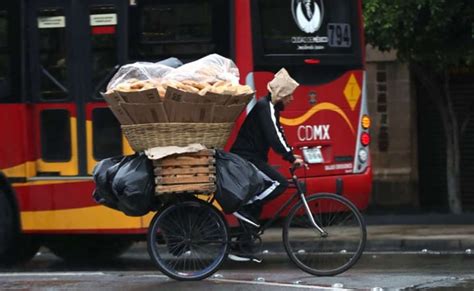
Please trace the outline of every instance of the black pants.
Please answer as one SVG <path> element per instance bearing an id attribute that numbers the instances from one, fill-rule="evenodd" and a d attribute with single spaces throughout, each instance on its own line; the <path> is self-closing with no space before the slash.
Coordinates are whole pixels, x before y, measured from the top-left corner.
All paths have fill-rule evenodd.
<path id="1" fill-rule="evenodd" d="M 274 199 L 284 192 L 287 188 L 289 184 L 286 178 L 282 175 L 275 169 L 269 165 L 266 161 L 253 159 L 248 161 L 252 162 L 260 171 L 266 174 L 269 178 L 278 182 L 279 184 L 271 193 L 262 200 L 258 200 L 251 204 L 247 205 L 242 208 L 249 212 L 256 218 L 260 216 L 263 206 L 263 204 L 269 201 Z"/>

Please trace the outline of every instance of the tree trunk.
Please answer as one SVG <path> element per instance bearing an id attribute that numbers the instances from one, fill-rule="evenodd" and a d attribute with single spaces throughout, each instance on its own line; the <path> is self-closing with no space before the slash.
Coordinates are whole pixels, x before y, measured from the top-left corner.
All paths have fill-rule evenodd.
<path id="1" fill-rule="evenodd" d="M 434 102 L 441 116 L 445 135 L 446 145 L 446 169 L 448 200 L 450 212 L 456 214 L 462 213 L 461 198 L 460 175 L 460 149 L 459 136 L 460 138 L 458 123 L 450 93 L 449 92 L 449 80 L 447 71 L 440 75 L 436 74 L 434 70 L 419 64 L 414 63 L 410 65 L 416 77 L 421 83 L 428 93 L 427 97 Z"/>
<path id="2" fill-rule="evenodd" d="M 447 169 L 447 182 L 449 206 L 451 212 L 457 214 L 462 213 L 461 196 L 460 173 L 460 132 L 456 114 L 454 108 L 453 101 L 449 89 L 449 74 L 446 70 L 443 75 L 443 84 L 444 100 L 446 105 L 445 109 L 447 112 L 446 120 L 447 119 L 445 127 L 446 131 Z"/>

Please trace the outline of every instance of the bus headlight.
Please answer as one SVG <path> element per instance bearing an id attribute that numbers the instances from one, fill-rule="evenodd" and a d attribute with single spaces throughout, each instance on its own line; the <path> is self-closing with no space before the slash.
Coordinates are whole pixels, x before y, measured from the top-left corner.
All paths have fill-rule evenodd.
<path id="1" fill-rule="evenodd" d="M 366 150 L 365 149 L 361 149 L 358 154 L 359 160 L 361 163 L 365 163 L 366 162 L 368 158 L 368 154 Z"/>

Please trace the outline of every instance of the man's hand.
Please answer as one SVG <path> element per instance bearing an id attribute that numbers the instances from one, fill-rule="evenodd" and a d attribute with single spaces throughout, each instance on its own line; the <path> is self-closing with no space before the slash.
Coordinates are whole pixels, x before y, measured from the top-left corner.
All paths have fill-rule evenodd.
<path id="1" fill-rule="evenodd" d="M 307 166 L 301 157 L 302 156 L 295 155 L 295 159 L 296 158 L 294 162 L 293 161 L 293 166 L 296 168 L 303 167 L 301 166 L 306 166 L 307 168 Z"/>

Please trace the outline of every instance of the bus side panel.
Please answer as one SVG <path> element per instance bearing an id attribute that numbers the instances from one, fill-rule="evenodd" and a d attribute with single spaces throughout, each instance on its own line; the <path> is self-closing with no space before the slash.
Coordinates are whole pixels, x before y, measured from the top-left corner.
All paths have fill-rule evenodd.
<path id="1" fill-rule="evenodd" d="M 372 189 L 372 171 L 370 167 L 364 173 L 360 174 L 337 176 L 332 176 L 301 179 L 307 184 L 307 195 L 324 192 L 335 193 L 336 191 L 336 184 L 337 179 L 342 179 L 342 195 L 354 203 L 356 207 L 362 210 L 366 209 L 368 206 Z M 280 208 L 282 204 L 289 200 L 296 191 L 295 189 L 290 189 L 264 206 L 261 218 L 264 219 L 269 219 L 273 217 L 274 213 Z M 287 215 L 288 211 L 284 211 L 281 216 L 285 217 Z M 303 170 L 299 170 L 299 176 L 303 176 Z"/>
<path id="2" fill-rule="evenodd" d="M 39 181 L 33 182 L 13 184 L 17 193 L 20 209 L 21 224 L 23 232 L 28 233 L 138 233 L 144 233 L 146 226 L 142 223 L 148 217 L 130 217 L 120 212 L 97 204 L 92 198 L 92 194 L 95 184 L 91 181 Z"/>
<path id="3" fill-rule="evenodd" d="M 233 18 L 234 22 L 232 26 L 234 29 L 233 37 L 234 37 L 233 41 L 235 45 L 235 61 L 240 73 L 240 83 L 242 84 L 253 85 L 253 78 L 251 74 L 253 70 L 253 42 L 251 37 L 252 33 L 252 29 L 250 21 L 242 21 L 242 19 L 251 19 L 250 6 L 250 0 L 240 0 L 238 1 L 233 1 L 234 5 L 233 10 L 235 14 Z M 240 128 L 251 108 L 251 106 L 247 106 L 246 110 L 243 111 L 237 119 L 224 149 L 228 151 L 234 143 Z"/>
<path id="4" fill-rule="evenodd" d="M 31 123 L 29 118 L 31 109 L 29 106 L 20 104 L 0 104 L 0 135 L 2 138 L 2 145 L 0 148 L 0 168 L 8 178 L 19 177 L 33 176 L 35 155 L 32 147 L 28 146 L 28 141 L 31 140 Z"/>

